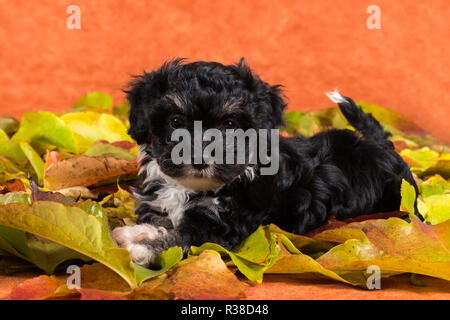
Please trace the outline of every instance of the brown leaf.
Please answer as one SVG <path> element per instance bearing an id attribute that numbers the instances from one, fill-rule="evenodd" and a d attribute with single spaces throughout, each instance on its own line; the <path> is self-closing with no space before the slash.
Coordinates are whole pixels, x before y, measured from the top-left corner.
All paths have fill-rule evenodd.
<path id="1" fill-rule="evenodd" d="M 75 186 L 89 186 L 121 175 L 136 174 L 138 170 L 138 166 L 136 162 L 110 157 L 91 157 L 82 155 L 77 157 L 67 158 L 51 164 L 45 171 L 44 176 L 44 186 L 49 189 L 54 190 L 63 189 Z"/>
<path id="2" fill-rule="evenodd" d="M 94 263 L 92 264 L 87 264 L 80 268 L 81 276 L 81 287 L 84 289 L 90 289 L 103 290 L 114 291 L 127 292 L 130 288 L 126 281 L 120 276 L 109 268 L 99 263 Z"/>
<path id="3" fill-rule="evenodd" d="M 33 201 L 49 201 L 58 202 L 63 204 L 67 206 L 70 205 L 74 204 L 76 202 L 73 198 L 67 197 L 60 193 L 56 192 L 44 191 L 40 190 L 36 182 L 30 177 L 29 179 L 30 183 L 31 197 Z"/>
<path id="4" fill-rule="evenodd" d="M 0 190 L 0 194 L 5 194 L 11 192 L 26 192 L 26 189 L 23 183 L 20 179 L 12 179 L 14 180 L 9 180 L 2 184 L 2 189 Z"/>
<path id="5" fill-rule="evenodd" d="M 244 290 L 247 285 L 238 280 L 234 274 L 229 270 L 221 258 L 220 254 L 211 250 L 206 250 L 198 256 L 191 257 L 177 264 L 172 271 L 170 276 L 163 280 L 162 283 L 155 288 L 169 295 L 173 295 L 175 299 L 181 299 L 185 300 L 196 299 L 238 299 L 244 297 Z"/>
<path id="6" fill-rule="evenodd" d="M 47 150 L 46 152 L 44 170 L 45 170 L 53 163 L 54 163 L 63 159 L 63 157 L 59 152 L 55 151 L 51 151 Z"/>

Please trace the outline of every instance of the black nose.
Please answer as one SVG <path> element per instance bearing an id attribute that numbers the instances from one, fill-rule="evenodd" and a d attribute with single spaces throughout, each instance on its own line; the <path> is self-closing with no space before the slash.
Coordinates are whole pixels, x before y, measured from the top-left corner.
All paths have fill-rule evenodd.
<path id="1" fill-rule="evenodd" d="M 201 170 L 206 168 L 210 165 L 203 163 L 199 163 L 201 164 L 192 164 L 192 166 L 194 169 Z"/>

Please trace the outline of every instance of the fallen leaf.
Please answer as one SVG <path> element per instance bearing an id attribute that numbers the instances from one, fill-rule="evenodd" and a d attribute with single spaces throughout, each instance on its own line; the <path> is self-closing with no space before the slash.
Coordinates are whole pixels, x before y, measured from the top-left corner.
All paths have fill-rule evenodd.
<path id="1" fill-rule="evenodd" d="M 15 165 L 12 161 L 5 157 L 1 156 L 0 157 L 0 183 L 3 183 L 9 180 L 11 180 L 22 177 L 25 177 L 25 173 Z"/>
<path id="2" fill-rule="evenodd" d="M 136 278 L 138 285 L 140 285 L 149 279 L 154 278 L 163 274 L 169 270 L 174 266 L 181 261 L 183 257 L 183 253 L 181 247 L 176 246 L 168 249 L 160 253 L 155 260 L 150 268 L 145 268 L 135 264 Z"/>
<path id="3" fill-rule="evenodd" d="M 26 280 L 14 288 L 5 300 L 39 300 L 44 298 L 49 295 L 52 295 L 60 286 L 65 283 L 54 276 L 46 276 L 45 275 L 37 277 Z"/>
<path id="4" fill-rule="evenodd" d="M 20 230 L 3 225 L 0 225 L 0 248 L 15 256 L 24 260 L 34 265 L 44 271 L 48 274 L 52 274 L 59 265 L 66 261 L 78 259 L 85 261 L 90 260 L 85 256 L 64 246 L 58 244 L 49 240 L 38 237 Z M 6 204 L 17 203 L 31 204 L 31 197 L 25 193 L 9 193 L 4 195 L 0 195 L 0 204 L 7 208 Z"/>
<path id="5" fill-rule="evenodd" d="M 350 283 L 332 271 L 326 269 L 319 263 L 309 256 L 302 254 L 299 250 L 295 248 L 287 237 L 283 235 L 278 235 L 277 241 L 279 246 L 283 246 L 286 248 L 280 252 L 283 252 L 283 257 L 277 260 L 265 273 L 272 274 L 312 274 L 321 276 L 349 284 Z"/>
<path id="6" fill-rule="evenodd" d="M 446 153 L 445 154 L 441 154 L 439 158 L 437 159 L 437 163 L 428 168 L 422 173 L 422 177 L 424 177 L 438 174 L 439 175 L 440 175 L 446 179 L 450 179 L 450 154 Z"/>
<path id="7" fill-rule="evenodd" d="M 12 143 L 25 142 L 31 144 L 36 141 L 44 142 L 50 145 L 56 146 L 73 152 L 77 152 L 76 142 L 72 130 L 58 117 L 53 113 L 41 111 L 35 112 L 28 112 L 24 114 L 20 123 L 19 130 L 12 136 L 11 141 Z"/>
<path id="8" fill-rule="evenodd" d="M 0 117 L 0 129 L 4 131 L 8 136 L 12 136 L 18 129 L 20 125 L 20 122 L 16 119 L 14 117 L 8 116 L 4 116 Z"/>
<path id="9" fill-rule="evenodd" d="M 439 175 L 435 175 L 422 182 L 419 187 L 420 193 L 424 198 L 425 198 L 432 195 L 440 195 L 446 193 L 450 193 L 450 183 Z"/>
<path id="10" fill-rule="evenodd" d="M 333 246 L 329 243 L 317 240 L 310 236 L 298 235 L 281 230 L 280 228 L 273 224 L 268 225 L 270 226 L 265 227 L 266 232 L 274 233 L 277 234 L 281 234 L 287 237 L 294 246 L 301 251 L 305 253 L 315 253 L 323 251 L 327 251 Z M 339 225 L 346 224 L 339 221 Z M 335 220 L 331 223 L 338 221 Z"/>
<path id="11" fill-rule="evenodd" d="M 263 278 L 264 271 L 274 262 L 272 258 L 280 253 L 276 248 L 271 247 L 270 243 L 266 236 L 265 231 L 261 225 L 257 230 L 248 237 L 239 245 L 231 251 L 226 249 L 219 245 L 214 243 L 205 243 L 199 247 L 191 246 L 190 254 L 194 255 L 198 255 L 207 250 L 213 250 L 227 257 L 229 257 L 238 268 L 240 272 L 246 276 L 249 280 L 261 283 Z"/>
<path id="12" fill-rule="evenodd" d="M 0 224 L 12 228 L 31 233 L 35 235 L 55 242 L 102 263 L 121 275 L 131 287 L 137 286 L 135 271 L 128 251 L 122 248 L 118 248 L 111 236 L 108 229 L 106 214 L 102 212 L 100 205 L 87 202 L 79 204 L 76 206 L 66 207 L 60 203 L 44 201 L 39 201 L 31 204 L 23 203 L 12 203 L 0 206 Z"/>
<path id="13" fill-rule="evenodd" d="M 99 109 L 108 111 L 112 109 L 113 104 L 113 100 L 111 96 L 105 93 L 99 92 L 92 92 L 85 95 L 78 100 L 73 107 L 75 109 L 79 109 L 83 108 L 88 109 L 92 108 L 95 109 Z"/>
<path id="14" fill-rule="evenodd" d="M 334 247 L 316 260 L 325 268 L 334 272 L 348 281 L 357 284 L 364 284 L 367 277 L 366 268 L 371 265 L 377 265 L 381 270 L 383 276 L 389 276 L 400 273 L 415 273 L 450 280 L 450 238 L 441 234 L 448 234 L 450 230 L 450 220 L 437 226 L 433 226 L 422 223 L 412 215 L 410 223 L 398 218 L 391 218 L 387 220 L 372 220 L 356 223 L 352 223 L 340 229 L 328 230 L 316 236 L 317 239 L 324 241 L 337 241 L 343 243 Z"/>
<path id="15" fill-rule="evenodd" d="M 116 141 L 111 143 L 113 145 L 121 148 L 127 150 L 129 150 L 137 146 L 137 144 L 133 142 L 127 141 Z"/>
<path id="16" fill-rule="evenodd" d="M 103 143 L 94 143 L 83 155 L 94 157 L 114 157 L 120 159 L 125 159 L 131 161 L 135 159 L 136 157 L 128 152 L 127 150 L 119 146 L 113 144 L 107 143 Z"/>
<path id="17" fill-rule="evenodd" d="M 133 142 L 132 138 L 128 135 L 126 127 L 123 122 L 114 116 L 106 113 L 101 113 L 90 111 L 84 111 L 80 112 L 75 112 L 62 115 L 61 118 L 65 123 L 75 134 L 75 139 L 76 139 L 79 152 L 85 152 L 95 141 L 104 140 L 109 142 L 122 141 L 128 141 Z"/>
<path id="18" fill-rule="evenodd" d="M 89 189 L 85 187 L 81 186 L 77 186 L 75 187 L 71 187 L 63 189 L 57 190 L 55 191 L 65 196 L 66 197 L 70 197 L 74 199 L 96 199 L 98 196 L 98 194 L 93 192 Z"/>
<path id="19" fill-rule="evenodd" d="M 222 260 L 220 254 L 214 251 L 209 250 L 205 250 L 198 256 L 191 257 L 181 262 L 173 268 L 170 276 L 163 280 L 161 284 L 156 287 L 156 289 L 171 295 L 176 299 L 190 300 L 195 299 L 205 300 L 218 299 L 222 300 L 237 299 L 244 297 L 245 284 L 237 279 L 235 275 L 230 271 Z"/>
<path id="20" fill-rule="evenodd" d="M 99 203 L 104 209 L 108 216 L 111 227 L 113 229 L 117 227 L 126 225 L 125 220 L 134 222 L 137 220 L 137 216 L 134 211 L 135 207 L 135 200 L 133 195 L 127 191 L 121 188 L 119 184 L 117 184 L 117 192 L 114 193 L 107 196 Z"/>
<path id="21" fill-rule="evenodd" d="M 89 186 L 105 180 L 117 177 L 121 175 L 136 174 L 138 170 L 137 163 L 123 159 L 119 159 L 112 157 L 99 157 L 78 156 L 70 158 L 67 158 L 51 164 L 44 173 L 44 186 L 51 190 L 63 189 L 75 186 Z"/>
<path id="22" fill-rule="evenodd" d="M 403 179 L 402 181 L 401 188 L 401 201 L 400 210 L 407 212 L 411 215 L 415 214 L 416 192 L 414 187 L 407 182 L 407 181 Z"/>
<path id="23" fill-rule="evenodd" d="M 280 131 L 284 131 L 291 135 L 297 133 L 299 133 L 305 136 L 311 136 L 313 132 L 313 122 L 312 118 L 310 114 L 299 111 L 291 111 L 293 112 L 288 112 L 284 114 L 284 118 L 287 125 L 281 128 L 280 127 Z"/>
<path id="24" fill-rule="evenodd" d="M 63 157 L 59 152 L 55 151 L 49 151 L 47 148 L 46 152 L 44 170 L 45 170 L 53 163 L 59 161 L 63 159 Z"/>
<path id="25" fill-rule="evenodd" d="M 0 190 L 0 194 L 5 194 L 11 192 L 26 192 L 25 186 L 23 182 L 19 179 L 13 179 L 7 181 L 2 184 L 2 189 Z"/>
<path id="26" fill-rule="evenodd" d="M 38 179 L 39 183 L 43 183 L 44 167 L 44 163 L 43 161 L 37 152 L 26 142 L 19 142 L 19 145 L 35 172 Z"/>
<path id="27" fill-rule="evenodd" d="M 62 194 L 57 192 L 45 191 L 40 190 L 38 186 L 34 180 L 30 178 L 30 183 L 31 197 L 32 201 L 52 201 L 61 203 L 67 206 L 68 205 L 74 204 L 76 201 L 72 198 L 67 197 Z"/>
<path id="28" fill-rule="evenodd" d="M 450 192 L 449 194 L 433 195 L 427 197 L 423 200 L 426 207 L 426 212 L 425 222 L 428 222 L 434 225 L 444 222 L 450 219 Z"/>

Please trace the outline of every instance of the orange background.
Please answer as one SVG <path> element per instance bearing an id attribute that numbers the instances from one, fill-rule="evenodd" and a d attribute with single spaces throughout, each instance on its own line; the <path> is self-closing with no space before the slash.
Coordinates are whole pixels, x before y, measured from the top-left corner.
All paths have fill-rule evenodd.
<path id="1" fill-rule="evenodd" d="M 358 101 L 368 101 L 399 111 L 439 137 L 450 141 L 450 133 L 447 126 L 450 113 L 450 43 L 450 13 L 448 0 L 408 1 L 369 1 L 359 0 L 337 1 L 259 1 L 203 0 L 196 1 L 82 0 L 0 0 L 0 114 L 21 115 L 24 111 L 41 109 L 57 111 L 69 108 L 82 94 L 92 91 L 103 91 L 111 94 L 117 103 L 124 101 L 123 89 L 130 75 L 155 68 L 168 58 L 185 57 L 191 60 L 214 60 L 226 63 L 236 62 L 241 56 L 246 57 L 251 67 L 267 82 L 284 84 L 291 109 L 308 110 L 332 106 L 322 92 L 337 88 L 344 94 Z M 66 28 L 67 8 L 71 3 L 81 7 L 81 30 L 70 30 Z M 368 5 L 376 3 L 381 9 L 381 30 L 369 30 L 366 25 Z"/>

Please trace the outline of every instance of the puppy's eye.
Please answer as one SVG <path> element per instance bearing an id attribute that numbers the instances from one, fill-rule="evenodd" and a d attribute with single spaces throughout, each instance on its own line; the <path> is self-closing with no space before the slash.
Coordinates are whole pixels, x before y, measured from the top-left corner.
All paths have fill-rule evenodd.
<path id="1" fill-rule="evenodd" d="M 235 122 L 232 120 L 228 119 L 224 121 L 223 124 L 225 128 L 234 128 L 235 126 Z"/>
<path id="2" fill-rule="evenodd" d="M 184 127 L 185 123 L 184 124 L 184 119 L 180 116 L 175 116 L 170 119 L 170 126 L 175 129 Z"/>

